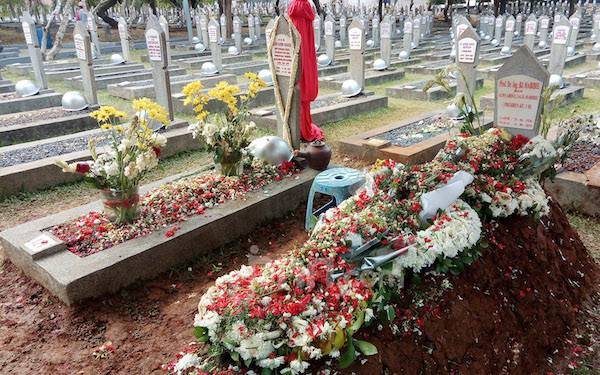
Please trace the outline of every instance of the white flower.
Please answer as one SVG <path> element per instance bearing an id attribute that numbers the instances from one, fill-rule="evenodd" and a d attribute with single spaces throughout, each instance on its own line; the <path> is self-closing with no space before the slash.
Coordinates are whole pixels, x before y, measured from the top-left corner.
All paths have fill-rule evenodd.
<path id="1" fill-rule="evenodd" d="M 279 356 L 280 357 L 262 359 L 258 361 L 258 365 L 263 368 L 266 368 L 273 369 L 277 368 L 285 363 L 285 357 L 281 356 Z"/>
<path id="2" fill-rule="evenodd" d="M 164 135 L 156 133 L 154 133 L 154 141 L 156 146 L 160 148 L 161 148 L 165 147 L 167 143 L 167 139 Z"/>
<path id="3" fill-rule="evenodd" d="M 304 373 L 309 366 L 309 363 L 303 361 L 299 359 L 295 359 L 290 362 L 288 370 L 293 374 L 297 374 Z M 285 373 L 285 369 L 281 371 Z"/>
<path id="4" fill-rule="evenodd" d="M 124 153 L 130 146 L 130 140 L 127 138 L 123 138 L 117 148 L 119 152 Z"/>
<path id="5" fill-rule="evenodd" d="M 198 313 L 195 317 L 194 325 L 197 327 L 203 327 L 208 329 L 208 334 L 211 339 L 216 339 L 216 331 L 219 327 L 219 323 L 221 322 L 221 318 L 215 311 L 209 310 L 202 314 Z"/>
<path id="6" fill-rule="evenodd" d="M 374 318 L 374 314 L 372 309 L 370 308 L 366 308 L 365 311 L 365 322 L 369 322 Z"/>
<path id="7" fill-rule="evenodd" d="M 119 172 L 118 164 L 114 161 L 111 162 L 105 165 L 104 170 L 105 174 L 109 177 L 116 176 L 120 173 Z"/>
<path id="8" fill-rule="evenodd" d="M 176 374 L 182 374 L 187 369 L 199 367 L 201 363 L 199 358 L 196 354 L 188 353 L 181 357 L 173 369 Z"/>
<path id="9" fill-rule="evenodd" d="M 243 339 L 240 342 L 240 346 L 236 350 L 244 360 L 258 359 L 258 360 L 267 358 L 274 350 L 274 346 L 270 340 L 265 340 L 263 333 L 259 333 Z"/>

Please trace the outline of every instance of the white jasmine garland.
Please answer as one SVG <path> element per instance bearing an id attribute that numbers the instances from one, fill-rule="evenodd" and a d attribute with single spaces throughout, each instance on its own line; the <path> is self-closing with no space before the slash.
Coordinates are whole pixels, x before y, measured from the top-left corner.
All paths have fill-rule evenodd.
<path id="1" fill-rule="evenodd" d="M 433 225 L 422 231 L 417 232 L 415 244 L 403 255 L 394 260 L 394 265 L 404 269 L 409 268 L 416 272 L 433 264 L 438 257 L 445 256 L 449 258 L 455 257 L 458 253 L 475 245 L 480 238 L 482 225 L 477 213 L 464 202 L 462 200 L 458 200 L 446 210 L 445 214 L 450 220 L 444 220 L 443 225 L 438 225 L 438 220 L 434 221 Z"/>

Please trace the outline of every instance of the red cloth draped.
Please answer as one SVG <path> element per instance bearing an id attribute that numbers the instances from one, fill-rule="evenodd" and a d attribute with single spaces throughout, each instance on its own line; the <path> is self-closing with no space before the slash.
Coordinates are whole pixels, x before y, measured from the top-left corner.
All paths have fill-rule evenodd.
<path id="1" fill-rule="evenodd" d="M 316 58 L 316 53 L 314 43 L 314 35 L 313 22 L 315 15 L 311 6 L 308 0 L 292 0 L 288 7 L 288 13 L 289 17 L 301 36 L 301 46 L 300 50 L 301 64 L 300 82 L 301 100 L 300 116 L 301 138 L 306 141 L 323 140 L 323 133 L 319 127 L 312 123 L 310 102 L 314 101 L 318 94 L 318 76 Z"/>

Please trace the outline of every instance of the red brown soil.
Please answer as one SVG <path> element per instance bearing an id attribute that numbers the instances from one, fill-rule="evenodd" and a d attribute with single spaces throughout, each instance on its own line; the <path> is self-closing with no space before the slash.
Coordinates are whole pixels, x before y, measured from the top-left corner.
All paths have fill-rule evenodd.
<path id="1" fill-rule="evenodd" d="M 598 269 L 559 207 L 553 206 L 551 217 L 538 224 L 528 218 L 513 218 L 503 221 L 492 232 L 499 245 L 485 249 L 482 257 L 458 276 L 449 278 L 453 286 L 437 302 L 441 318 L 428 314 L 423 324 L 423 336 L 394 337 L 389 330 L 367 329 L 362 335 L 378 347 L 380 353 L 362 365 L 357 363 L 350 369 L 359 374 L 397 373 L 412 374 L 461 373 L 465 374 L 546 373 L 547 361 L 554 351 L 564 346 L 562 339 L 574 325 L 579 307 L 586 301 L 598 279 Z M 160 365 L 173 358 L 173 354 L 192 339 L 192 323 L 198 300 L 217 274 L 228 272 L 257 258 L 248 258 L 250 246 L 257 245 L 264 257 L 279 257 L 307 238 L 303 228 L 304 213 L 300 208 L 293 215 L 260 228 L 252 235 L 236 241 L 213 255 L 154 279 L 126 289 L 119 294 L 89 301 L 75 307 L 65 306 L 7 261 L 0 273 L 0 374 L 52 373 L 63 374 L 138 374 L 161 373 Z M 94 359 L 92 351 L 108 340 L 113 342 L 116 351 L 104 359 Z M 418 290 L 435 290 L 441 278 L 425 278 Z M 226 265 L 214 273 L 213 265 Z"/>
<path id="2" fill-rule="evenodd" d="M 364 337 L 379 348 L 378 357 L 366 362 L 370 373 L 417 374 L 545 374 L 553 369 L 548 362 L 555 350 L 563 345 L 563 339 L 574 325 L 582 305 L 588 302 L 598 284 L 599 270 L 559 206 L 553 203 L 551 215 L 538 224 L 528 217 L 513 217 L 502 221 L 491 232 L 499 245 L 484 249 L 483 256 L 458 276 L 448 278 L 453 286 L 436 305 L 437 313 L 423 313 L 422 337 L 416 335 L 396 337 L 387 328 L 380 332 L 373 327 Z M 441 277 L 428 277 L 406 297 L 408 302 L 415 289 L 421 293 L 439 289 Z M 411 306 L 406 301 L 401 308 L 406 309 Z M 351 367 L 355 372 L 359 367 Z"/>

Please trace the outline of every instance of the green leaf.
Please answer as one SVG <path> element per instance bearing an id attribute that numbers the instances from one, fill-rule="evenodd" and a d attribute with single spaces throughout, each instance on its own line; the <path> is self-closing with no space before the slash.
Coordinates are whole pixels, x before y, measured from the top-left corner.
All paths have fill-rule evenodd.
<path id="1" fill-rule="evenodd" d="M 263 368 L 261 372 L 261 375 L 271 375 L 273 371 L 271 369 L 267 368 Z"/>
<path id="2" fill-rule="evenodd" d="M 229 351 L 230 357 L 233 358 L 231 359 L 237 363 L 238 361 L 239 363 L 240 356 L 239 358 L 239 353 L 234 351 L 230 352 Z"/>
<path id="3" fill-rule="evenodd" d="M 396 315 L 395 310 L 392 305 L 388 305 L 384 307 L 385 315 L 386 318 L 388 322 L 392 322 L 395 319 Z"/>
<path id="4" fill-rule="evenodd" d="M 368 356 L 374 355 L 378 353 L 378 351 L 375 345 L 366 341 L 362 340 L 354 340 L 354 344 L 359 350 L 361 352 L 365 355 Z"/>
<path id="5" fill-rule="evenodd" d="M 202 342 L 204 343 L 208 341 L 208 332 L 206 328 L 204 327 L 194 327 L 194 335 L 198 342 Z"/>
<path id="6" fill-rule="evenodd" d="M 313 214 L 314 215 L 311 215 L 310 219 L 310 223 L 311 227 L 315 227 L 318 221 L 318 220 L 317 216 Z"/>
<path id="7" fill-rule="evenodd" d="M 343 369 L 348 367 L 353 363 L 356 358 L 356 352 L 353 343 L 353 341 L 349 335 L 346 336 L 349 337 L 347 350 L 340 356 L 339 363 L 339 367 Z"/>
<path id="8" fill-rule="evenodd" d="M 358 331 L 364 322 L 365 313 L 364 310 L 359 310 L 357 313 L 356 320 L 355 320 L 350 328 L 350 334 L 352 335 L 353 333 Z"/>

